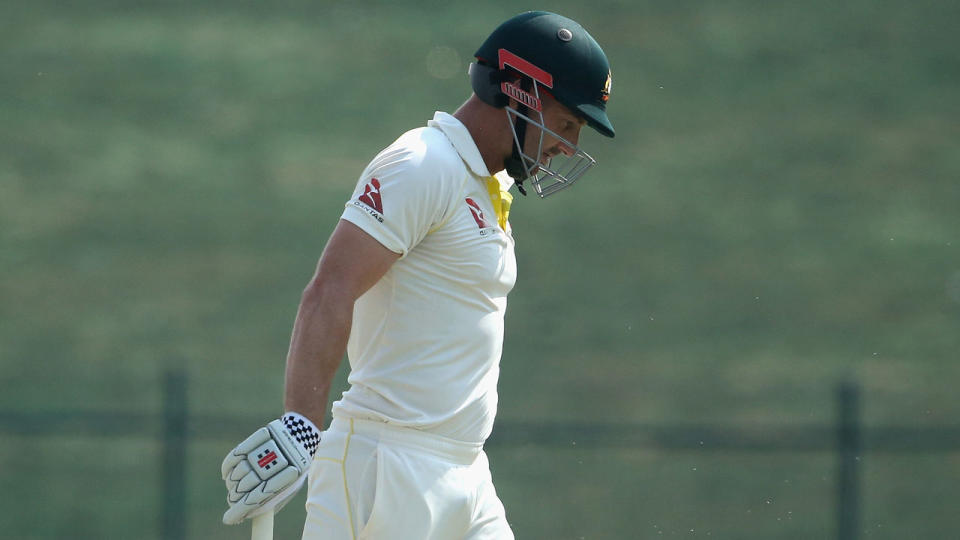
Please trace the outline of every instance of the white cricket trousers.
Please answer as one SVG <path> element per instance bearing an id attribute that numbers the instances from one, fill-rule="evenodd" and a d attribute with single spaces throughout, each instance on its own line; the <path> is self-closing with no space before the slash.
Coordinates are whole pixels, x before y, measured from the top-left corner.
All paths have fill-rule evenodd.
<path id="1" fill-rule="evenodd" d="M 504 508 L 493 486 L 487 458 L 481 445 L 465 443 L 413 429 L 390 426 L 381 422 L 348 418 L 335 418 L 323 435 L 309 471 L 304 540 L 512 540 L 514 536 L 506 520 Z"/>

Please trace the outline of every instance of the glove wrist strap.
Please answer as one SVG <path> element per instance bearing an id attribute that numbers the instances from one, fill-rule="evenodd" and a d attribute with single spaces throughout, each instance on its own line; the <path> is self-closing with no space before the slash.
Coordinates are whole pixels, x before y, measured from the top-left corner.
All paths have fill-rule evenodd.
<path id="1" fill-rule="evenodd" d="M 306 417 L 296 412 L 288 411 L 281 418 L 282 421 L 289 434 L 299 443 L 303 446 L 311 457 L 315 454 L 317 448 L 320 440 L 320 430 Z"/>

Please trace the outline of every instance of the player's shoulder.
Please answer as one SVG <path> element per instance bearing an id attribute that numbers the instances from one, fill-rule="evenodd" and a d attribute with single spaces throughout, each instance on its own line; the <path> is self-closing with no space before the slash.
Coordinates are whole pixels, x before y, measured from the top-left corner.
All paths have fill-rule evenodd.
<path id="1" fill-rule="evenodd" d="M 403 169 L 420 177 L 440 177 L 454 179 L 463 178 L 467 173 L 467 169 L 457 150 L 442 131 L 433 127 L 420 127 L 406 132 L 379 154 L 377 160 L 385 164 L 391 164 L 394 168 Z"/>

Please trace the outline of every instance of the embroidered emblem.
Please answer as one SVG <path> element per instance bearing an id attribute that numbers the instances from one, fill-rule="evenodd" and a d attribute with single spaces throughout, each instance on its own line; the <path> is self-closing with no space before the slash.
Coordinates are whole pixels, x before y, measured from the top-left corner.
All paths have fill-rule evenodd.
<path id="1" fill-rule="evenodd" d="M 468 197 L 465 200 L 475 221 L 480 229 L 490 228 L 491 224 L 487 222 L 479 205 L 476 201 Z"/>
<path id="2" fill-rule="evenodd" d="M 366 205 L 377 212 L 383 215 L 382 201 L 380 191 L 380 184 L 377 178 L 372 178 L 370 182 L 366 185 L 364 194 L 359 197 L 359 201 Z"/>
<path id="3" fill-rule="evenodd" d="M 609 99 L 612 88 L 612 72 L 608 71 L 608 75 L 601 94 L 601 99 L 605 104 Z"/>

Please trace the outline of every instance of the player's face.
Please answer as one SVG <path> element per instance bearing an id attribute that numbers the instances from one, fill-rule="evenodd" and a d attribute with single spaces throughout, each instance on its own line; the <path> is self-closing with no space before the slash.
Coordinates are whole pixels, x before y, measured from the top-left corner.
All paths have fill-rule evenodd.
<path id="1" fill-rule="evenodd" d="M 547 165 L 552 157 L 562 154 L 569 156 L 575 153 L 576 149 L 569 145 L 577 145 L 580 132 L 586 121 L 549 95 L 543 95 L 543 121 L 548 131 L 543 131 L 543 143 L 539 158 L 539 164 Z M 538 126 L 530 124 L 526 132 L 524 150 L 527 155 L 533 157 L 536 153 L 540 144 L 541 131 Z"/>

